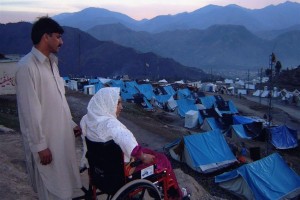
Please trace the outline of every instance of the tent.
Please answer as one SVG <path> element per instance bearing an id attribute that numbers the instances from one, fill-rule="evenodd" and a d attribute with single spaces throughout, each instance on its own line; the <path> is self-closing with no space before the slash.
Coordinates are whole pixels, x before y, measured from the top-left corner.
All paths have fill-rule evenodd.
<path id="1" fill-rule="evenodd" d="M 261 95 L 261 97 L 268 97 L 269 94 L 271 92 L 267 90 L 264 90 Z"/>
<path id="2" fill-rule="evenodd" d="M 199 121 L 199 111 L 189 110 L 191 111 L 186 112 L 185 115 L 185 123 L 184 127 L 189 128 L 193 128 L 197 126 Z"/>
<path id="3" fill-rule="evenodd" d="M 85 85 L 83 89 L 84 94 L 93 95 L 95 94 L 95 85 Z"/>
<path id="4" fill-rule="evenodd" d="M 104 86 L 101 82 L 97 82 L 95 85 L 94 83 L 95 87 L 95 93 L 97 93 L 100 89 L 104 87 Z"/>
<path id="5" fill-rule="evenodd" d="M 174 111 L 177 106 L 178 106 L 176 100 L 174 100 L 173 95 L 167 102 L 167 107 L 170 111 Z"/>
<path id="6" fill-rule="evenodd" d="M 249 124 L 254 122 L 258 122 L 265 123 L 265 120 L 258 117 L 249 116 L 233 115 L 233 124 Z"/>
<path id="7" fill-rule="evenodd" d="M 172 158 L 179 161 L 184 162 L 190 167 L 194 170 L 203 173 L 208 173 L 213 172 L 233 164 L 237 161 L 235 157 L 231 151 L 220 130 L 214 130 L 207 132 L 203 133 L 199 133 L 183 137 L 181 141 L 176 145 L 169 149 L 170 154 Z"/>
<path id="8" fill-rule="evenodd" d="M 264 91 L 260 90 L 256 90 L 253 94 L 253 96 L 259 97 L 262 93 Z"/>
<path id="9" fill-rule="evenodd" d="M 166 86 L 164 86 L 163 89 L 166 93 L 167 94 L 172 95 L 176 94 L 176 93 L 172 86 L 170 85 Z"/>
<path id="10" fill-rule="evenodd" d="M 294 130 L 289 128 L 285 125 L 281 125 L 283 126 L 272 127 L 267 130 L 270 132 L 271 137 L 271 141 L 270 141 L 275 148 L 280 149 L 288 149 L 297 147 L 298 145 L 297 130 Z"/>
<path id="11" fill-rule="evenodd" d="M 223 116 L 221 115 L 225 114 L 237 114 L 239 113 L 233 102 L 230 100 L 231 101 L 227 101 L 224 103 L 228 106 L 224 107 L 226 106 L 222 107 L 220 107 L 217 105 L 216 109 L 215 107 L 216 111 L 220 114 L 219 115 Z"/>
<path id="12" fill-rule="evenodd" d="M 180 100 L 176 100 L 177 106 L 177 112 L 181 117 L 185 117 L 185 113 L 191 110 L 198 111 L 197 107 L 194 102 L 194 100 L 186 99 L 178 99 Z"/>
<path id="13" fill-rule="evenodd" d="M 263 126 L 262 122 L 251 122 L 253 123 L 243 124 L 238 124 L 232 125 L 230 131 L 228 131 L 227 136 L 233 139 L 247 139 L 245 140 L 253 139 L 259 137 L 262 132 L 263 128 Z"/>
<path id="14" fill-rule="evenodd" d="M 138 94 L 138 89 L 137 91 L 136 87 L 138 84 L 134 81 L 130 81 L 132 82 L 126 82 L 124 83 L 124 87 L 121 91 L 122 100 L 125 101 L 133 101 L 134 97 L 134 95 Z"/>
<path id="15" fill-rule="evenodd" d="M 114 87 L 118 87 L 122 90 L 124 90 L 124 88 L 125 86 L 123 81 L 121 80 L 111 80 L 108 84 L 109 86 Z"/>
<path id="16" fill-rule="evenodd" d="M 153 88 L 151 84 L 139 84 L 141 85 L 137 85 L 136 89 L 140 92 L 139 93 L 143 94 L 146 98 L 147 100 L 151 100 L 154 96 L 155 98 L 155 95 L 153 91 Z"/>
<path id="17" fill-rule="evenodd" d="M 208 109 L 213 107 L 216 101 L 215 96 L 204 96 L 206 97 L 201 97 L 199 98 L 202 104 Z"/>
<path id="18" fill-rule="evenodd" d="M 138 105 L 142 106 L 145 110 L 152 111 L 153 111 L 153 107 L 147 99 L 143 94 L 137 93 L 139 94 L 134 95 L 134 103 L 136 103 Z"/>
<path id="19" fill-rule="evenodd" d="M 155 103 L 158 107 L 163 108 L 167 105 L 168 100 L 172 98 L 172 96 L 168 94 L 166 95 L 156 95 L 155 98 L 153 98 L 155 101 Z"/>
<path id="20" fill-rule="evenodd" d="M 242 124 L 238 124 L 236 125 L 232 125 L 231 129 L 230 130 L 227 134 L 227 136 L 231 138 L 236 140 L 240 139 L 244 139 L 248 140 L 252 139 L 252 137 L 248 135 Z"/>
<path id="21" fill-rule="evenodd" d="M 208 131 L 218 129 L 222 129 L 222 125 L 214 118 L 212 117 L 208 117 L 210 118 L 205 118 L 202 125 L 201 124 L 201 129 L 205 131 Z"/>
<path id="22" fill-rule="evenodd" d="M 190 90 L 186 88 L 182 89 L 179 89 L 177 92 L 177 99 L 183 99 L 192 98 L 192 96 Z"/>
<path id="23" fill-rule="evenodd" d="M 272 200 L 276 199 L 289 199 L 297 197 L 300 193 L 300 178 L 286 163 L 278 153 L 274 153 L 269 156 L 249 164 L 244 165 L 236 169 L 229 172 L 226 172 L 215 177 L 215 183 L 219 184 L 219 186 L 230 191 L 234 193 L 238 196 L 242 196 L 248 199 L 262 199 L 266 200 L 268 199 Z"/>

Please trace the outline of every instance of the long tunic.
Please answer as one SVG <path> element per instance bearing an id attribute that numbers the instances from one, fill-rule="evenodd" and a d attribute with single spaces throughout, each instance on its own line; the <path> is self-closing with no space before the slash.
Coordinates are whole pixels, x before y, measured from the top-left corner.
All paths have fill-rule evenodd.
<path id="1" fill-rule="evenodd" d="M 29 151 L 25 152 L 30 175 L 32 177 L 34 176 L 33 171 L 29 169 L 32 164 L 36 165 L 46 188 L 50 192 L 62 198 L 71 198 L 73 189 L 81 187 L 81 183 L 78 164 L 77 163 L 75 147 L 75 139 L 73 129 L 76 125 L 72 119 L 69 107 L 65 97 L 64 83 L 59 74 L 57 63 L 57 58 L 51 54 L 50 59 L 45 56 L 39 51 L 33 47 L 31 51 L 19 61 L 16 75 L 17 89 L 17 97 L 20 125 L 25 147 Z M 47 165 L 41 165 L 38 152 L 47 148 L 49 148 L 52 154 L 52 162 Z M 31 164 L 31 157 L 33 160 Z"/>

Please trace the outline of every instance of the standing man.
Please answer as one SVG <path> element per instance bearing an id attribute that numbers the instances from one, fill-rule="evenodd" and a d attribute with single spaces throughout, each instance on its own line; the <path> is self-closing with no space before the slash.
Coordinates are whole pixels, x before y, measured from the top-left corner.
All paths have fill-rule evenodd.
<path id="1" fill-rule="evenodd" d="M 75 149 L 75 136 L 80 135 L 82 130 L 73 122 L 69 107 L 65 97 L 64 83 L 59 73 L 57 63 L 57 57 L 53 54 L 57 52 L 63 43 L 62 39 L 63 29 L 57 22 L 48 17 L 42 17 L 33 24 L 31 35 L 33 46 L 31 51 L 19 61 L 16 75 L 17 89 L 17 97 L 20 125 L 24 143 L 27 167 L 34 190 L 38 193 L 39 199 L 44 200 L 71 199 L 74 188 L 82 188 Z"/>

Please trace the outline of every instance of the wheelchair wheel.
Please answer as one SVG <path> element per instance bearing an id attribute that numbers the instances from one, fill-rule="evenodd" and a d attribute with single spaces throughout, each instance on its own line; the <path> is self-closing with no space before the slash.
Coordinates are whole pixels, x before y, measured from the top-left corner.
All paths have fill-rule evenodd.
<path id="1" fill-rule="evenodd" d="M 158 200 L 162 199 L 160 193 L 155 185 L 151 182 L 147 180 L 143 179 L 137 179 L 126 184 L 121 188 L 117 191 L 117 193 L 113 196 L 112 200 L 150 200 L 152 199 Z"/>

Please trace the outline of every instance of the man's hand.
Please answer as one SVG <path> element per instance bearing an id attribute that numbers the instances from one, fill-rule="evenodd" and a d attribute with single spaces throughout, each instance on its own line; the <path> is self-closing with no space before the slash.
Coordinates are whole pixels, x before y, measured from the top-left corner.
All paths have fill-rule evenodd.
<path id="1" fill-rule="evenodd" d="M 40 158 L 40 162 L 42 165 L 46 165 L 51 163 L 52 161 L 52 154 L 49 148 L 43 150 L 39 152 L 38 153 Z"/>
<path id="2" fill-rule="evenodd" d="M 77 126 L 73 128 L 73 130 L 75 137 L 77 137 L 81 135 L 82 134 L 82 130 L 81 130 L 80 126 Z"/>

